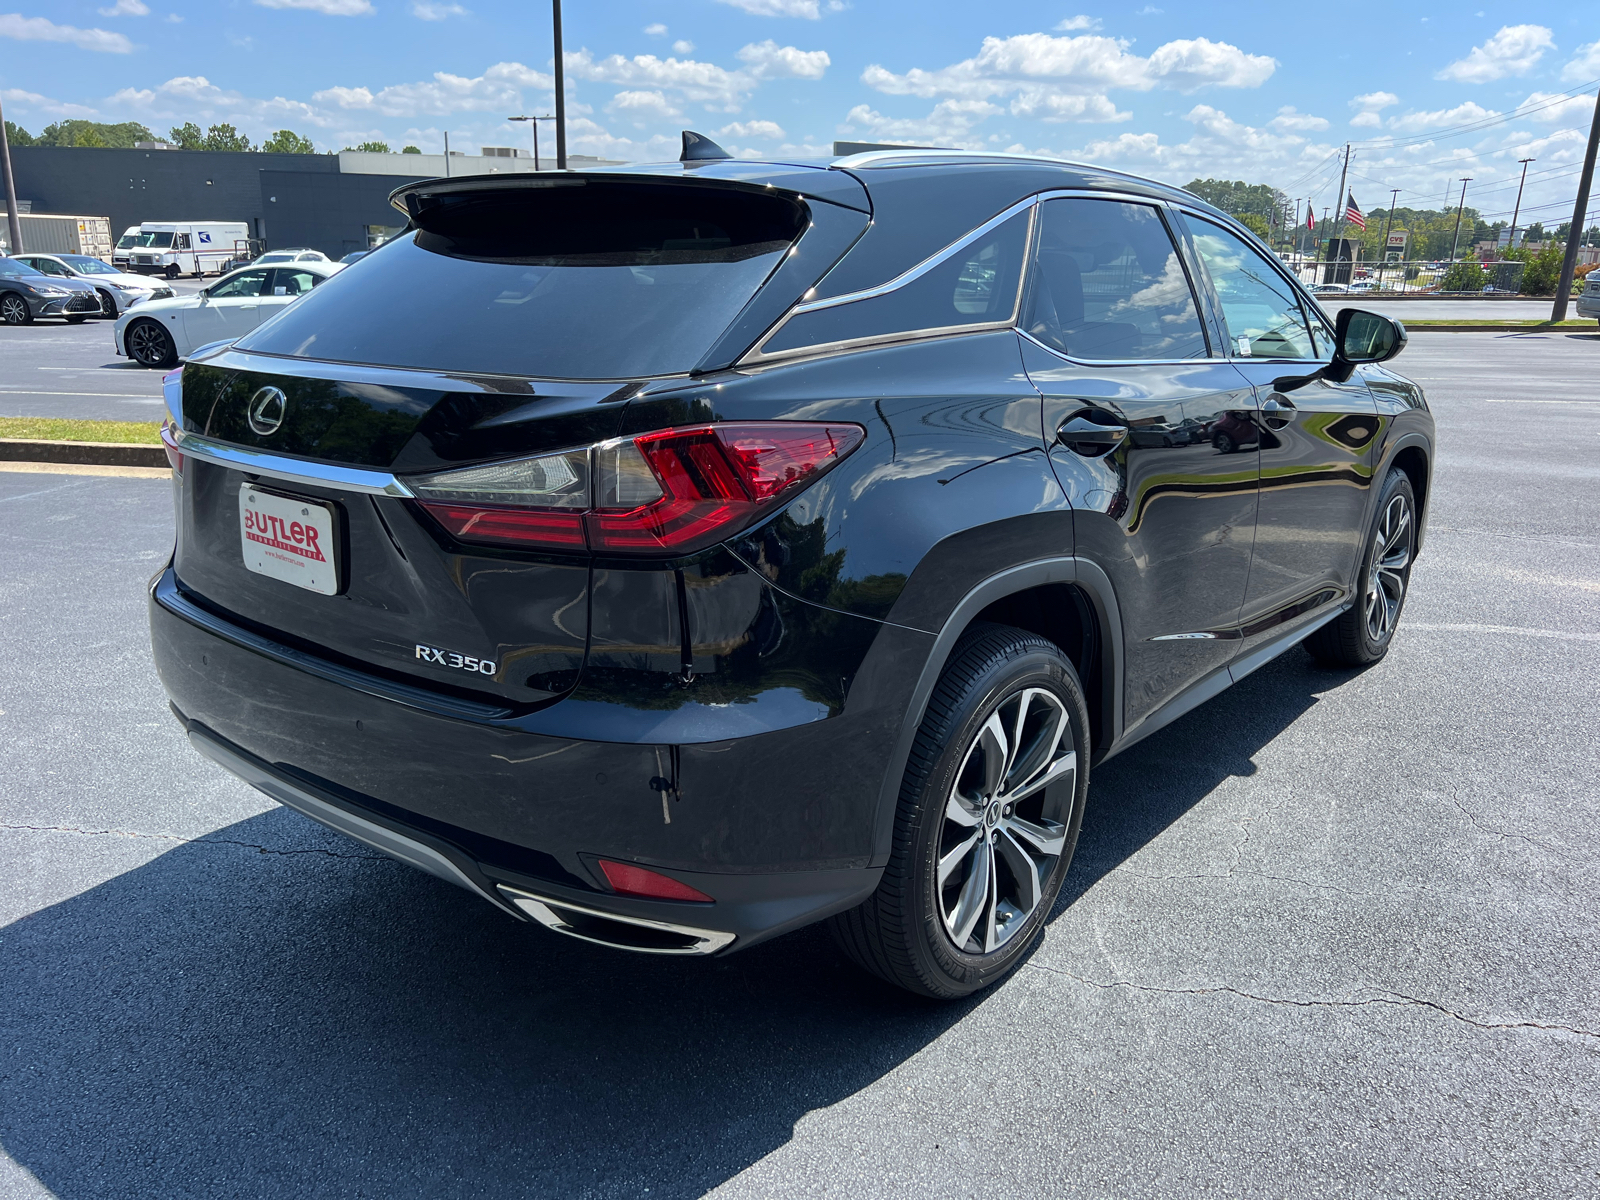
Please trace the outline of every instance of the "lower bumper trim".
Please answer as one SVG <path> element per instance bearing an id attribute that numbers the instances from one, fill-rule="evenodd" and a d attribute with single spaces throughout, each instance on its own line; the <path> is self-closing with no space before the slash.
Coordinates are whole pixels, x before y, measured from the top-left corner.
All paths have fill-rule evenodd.
<path id="1" fill-rule="evenodd" d="M 498 891 L 520 911 L 551 930 L 608 947 L 646 953 L 677 955 L 711 955 L 735 941 L 735 934 L 632 916 L 625 916 L 565 901 L 546 898 L 501 884 Z"/>

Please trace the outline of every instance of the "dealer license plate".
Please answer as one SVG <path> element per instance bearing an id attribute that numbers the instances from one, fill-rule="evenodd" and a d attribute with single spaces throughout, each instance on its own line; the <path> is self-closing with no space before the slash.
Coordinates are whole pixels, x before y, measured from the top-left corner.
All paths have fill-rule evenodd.
<path id="1" fill-rule="evenodd" d="M 248 570 L 326 595 L 336 595 L 339 589 L 334 546 L 335 514 L 328 506 L 262 491 L 247 483 L 241 485 L 239 501 L 241 544 L 244 563 Z"/>

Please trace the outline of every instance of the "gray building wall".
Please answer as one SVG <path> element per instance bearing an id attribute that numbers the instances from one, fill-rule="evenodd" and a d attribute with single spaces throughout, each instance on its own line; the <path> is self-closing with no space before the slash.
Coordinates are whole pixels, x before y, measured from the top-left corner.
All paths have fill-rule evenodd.
<path id="1" fill-rule="evenodd" d="M 366 248 L 366 225 L 403 225 L 403 218 L 387 204 L 387 193 L 412 177 L 340 174 L 338 156 L 188 151 L 150 151 L 88 148 L 12 147 L 17 198 L 33 201 L 33 212 L 108 216 L 114 239 L 127 227 L 147 221 L 245 221 L 270 247 L 309 246 L 336 258 L 352 249 Z"/>

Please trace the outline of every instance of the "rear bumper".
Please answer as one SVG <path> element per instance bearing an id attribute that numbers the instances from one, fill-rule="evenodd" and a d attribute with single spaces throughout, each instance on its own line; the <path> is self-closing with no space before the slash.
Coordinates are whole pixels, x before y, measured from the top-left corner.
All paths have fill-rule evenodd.
<path id="1" fill-rule="evenodd" d="M 875 806 L 887 740 L 872 721 L 839 717 L 752 736 L 681 745 L 601 739 L 634 736 L 600 715 L 592 737 L 577 737 L 570 711 L 556 734 L 531 728 L 537 722 L 383 681 L 376 687 L 349 669 L 269 644 L 185 603 L 170 568 L 152 583 L 150 610 L 155 663 L 175 709 L 198 749 L 269 796 L 369 845 L 475 892 L 505 911 L 575 936 L 637 951 L 702 954 L 738 949 L 857 905 L 875 890 L 883 868 L 871 861 Z M 595 864 L 600 856 L 648 865 L 715 898 L 710 905 L 628 898 L 612 891 Z M 840 783 L 841 758 L 866 769 L 858 782 Z"/>
<path id="2" fill-rule="evenodd" d="M 1600 318 L 1600 295 L 1590 295 L 1586 292 L 1577 296 L 1575 305 L 1577 316 L 1585 318 Z"/>

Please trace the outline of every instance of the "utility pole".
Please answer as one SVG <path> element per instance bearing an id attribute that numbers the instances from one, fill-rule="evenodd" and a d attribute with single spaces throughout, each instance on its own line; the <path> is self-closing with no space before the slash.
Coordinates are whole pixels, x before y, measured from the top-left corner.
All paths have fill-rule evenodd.
<path id="1" fill-rule="evenodd" d="M 1382 249 L 1385 263 L 1387 261 L 1388 247 L 1388 237 L 1391 230 L 1398 193 L 1400 189 L 1391 189 L 1391 206 L 1385 225 Z"/>
<path id="2" fill-rule="evenodd" d="M 1574 277 L 1578 250 L 1582 240 L 1597 153 L 1600 143 L 1600 96 L 1597 96 L 1595 113 L 1593 118 L 1571 224 L 1569 228 L 1568 240 L 1552 312 L 1552 321 L 1565 320 L 1569 295 Z"/>
<path id="3" fill-rule="evenodd" d="M 1352 146 L 1347 142 L 1336 203 L 1341 215 L 1335 222 L 1329 243 L 1329 256 L 1332 261 L 1333 278 L 1328 278 L 1325 271 L 1325 282 L 1341 282 L 1338 278 L 1338 242 L 1341 236 L 1346 208 L 1346 182 Z"/>
<path id="4" fill-rule="evenodd" d="M 445 131 L 443 136 L 444 140 L 444 153 L 445 177 L 450 178 L 450 161 L 449 138 L 448 131 Z"/>
<path id="5" fill-rule="evenodd" d="M 554 121 L 555 117 L 548 115 L 519 115 L 506 118 L 510 122 L 531 122 L 533 131 L 533 146 L 536 172 L 541 170 L 538 127 L 539 121 Z"/>
<path id="6" fill-rule="evenodd" d="M 561 8 L 561 0 L 552 0 L 554 53 L 555 114 L 557 150 L 557 170 L 567 170 L 564 81 L 564 61 Z"/>
<path id="7" fill-rule="evenodd" d="M 1455 263 L 1459 236 L 1459 232 L 1464 206 L 1464 197 L 1467 183 L 1471 181 L 1473 177 L 1464 177 L 1459 180 L 1462 184 L 1461 193 L 1457 216 L 1454 228 L 1450 261 Z"/>
<path id="8" fill-rule="evenodd" d="M 1508 240 L 1508 250 L 1516 248 L 1516 239 L 1517 219 L 1520 213 L 1520 203 L 1523 193 L 1528 166 L 1528 164 L 1537 160 L 1533 158 L 1518 160 L 1522 165 L 1522 173 L 1517 197 L 1514 208 L 1513 219 Z"/>
<path id="9" fill-rule="evenodd" d="M 24 253 L 24 248 L 21 237 L 21 227 L 11 162 L 9 143 L 4 124 L 3 112 L 0 112 L 0 173 L 3 177 L 4 198 L 7 210 L 10 245 L 12 255 Z"/>

